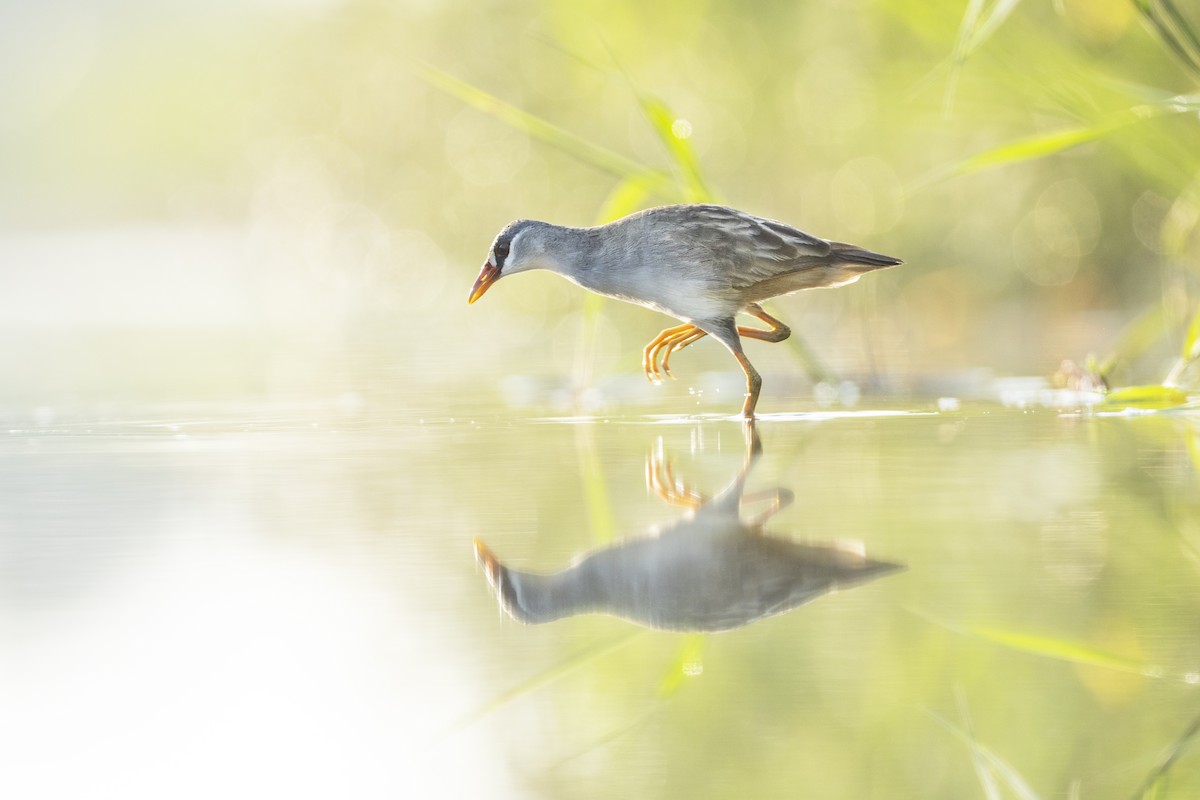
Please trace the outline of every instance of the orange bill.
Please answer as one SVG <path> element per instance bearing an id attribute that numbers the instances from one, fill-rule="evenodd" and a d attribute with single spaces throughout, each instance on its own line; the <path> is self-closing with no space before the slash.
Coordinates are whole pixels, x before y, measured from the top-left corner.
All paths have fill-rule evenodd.
<path id="1" fill-rule="evenodd" d="M 489 582 L 498 591 L 501 584 L 502 565 L 495 555 L 479 538 L 475 536 L 473 543 L 476 559 L 479 564 L 483 566 Z"/>
<path id="2" fill-rule="evenodd" d="M 489 262 L 485 263 L 478 277 L 473 286 L 468 299 L 468 304 L 472 304 L 481 297 L 500 276 L 500 271 L 498 267 Z"/>

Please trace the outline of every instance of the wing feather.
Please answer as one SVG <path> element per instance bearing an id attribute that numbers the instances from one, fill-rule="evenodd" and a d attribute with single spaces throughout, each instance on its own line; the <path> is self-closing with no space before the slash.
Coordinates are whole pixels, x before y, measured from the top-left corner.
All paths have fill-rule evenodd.
<path id="1" fill-rule="evenodd" d="M 675 233 L 689 245 L 707 250 L 710 261 L 721 267 L 718 273 L 727 277 L 731 288 L 740 289 L 826 263 L 831 252 L 830 242 L 813 236 L 781 222 L 758 217 L 719 205 L 676 206 L 672 211 Z"/>

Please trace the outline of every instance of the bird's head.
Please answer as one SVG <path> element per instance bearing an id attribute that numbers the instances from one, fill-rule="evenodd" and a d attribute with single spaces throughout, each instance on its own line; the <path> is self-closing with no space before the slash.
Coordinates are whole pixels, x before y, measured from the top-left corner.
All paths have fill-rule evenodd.
<path id="1" fill-rule="evenodd" d="M 545 233 L 554 226 L 533 220 L 517 220 L 505 227 L 495 238 L 486 261 L 470 292 L 468 303 L 474 303 L 500 278 L 519 272 L 541 268 L 555 269 L 554 263 L 549 257 Z"/>

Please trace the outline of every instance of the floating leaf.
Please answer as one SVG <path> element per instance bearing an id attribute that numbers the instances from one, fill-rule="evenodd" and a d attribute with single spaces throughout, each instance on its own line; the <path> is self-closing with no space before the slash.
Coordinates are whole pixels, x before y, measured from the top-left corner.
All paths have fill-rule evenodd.
<path id="1" fill-rule="evenodd" d="M 1143 385 L 1126 387 L 1110 392 L 1097 407 L 1102 410 L 1108 410 L 1129 408 L 1153 410 L 1172 408 L 1187 403 L 1189 398 L 1187 392 L 1177 387 L 1164 385 Z"/>

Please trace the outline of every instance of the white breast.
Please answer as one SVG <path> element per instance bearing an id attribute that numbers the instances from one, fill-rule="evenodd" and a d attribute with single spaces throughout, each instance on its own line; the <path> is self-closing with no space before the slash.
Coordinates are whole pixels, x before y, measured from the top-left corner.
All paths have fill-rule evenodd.
<path id="1" fill-rule="evenodd" d="M 603 287 L 590 285 L 585 276 L 580 278 L 569 276 L 574 282 L 596 293 L 653 309 L 685 321 L 720 319 L 735 314 L 738 309 L 736 302 L 712 293 L 711 288 L 699 281 L 667 280 L 640 271 L 615 279 L 611 274 Z"/>

